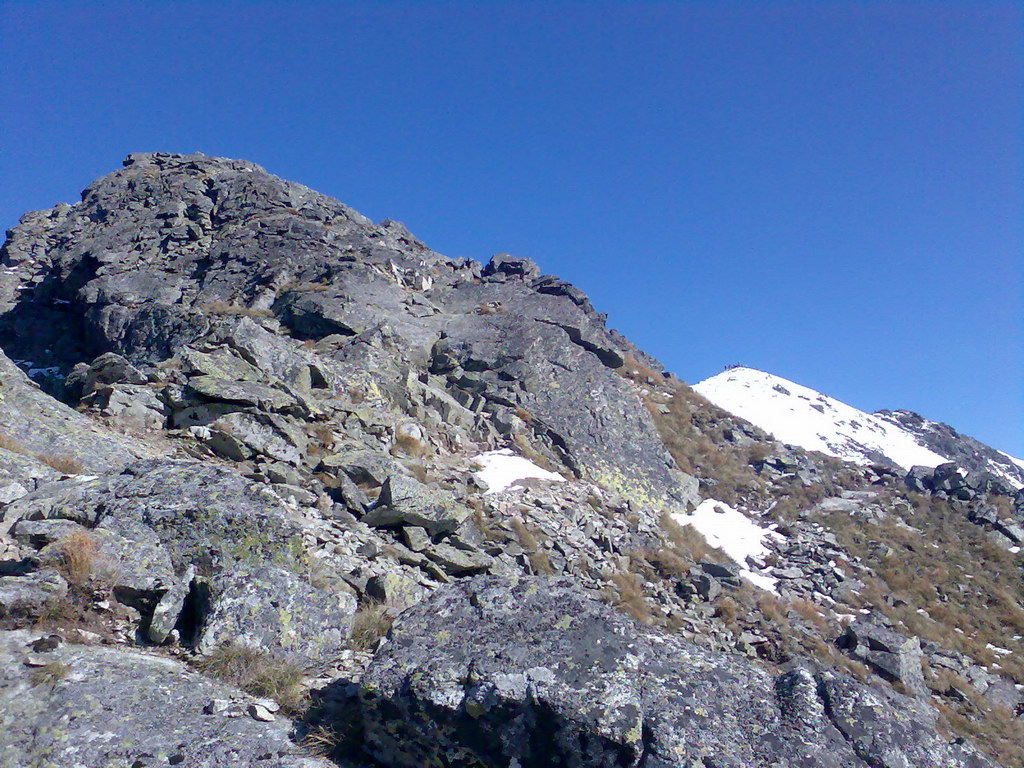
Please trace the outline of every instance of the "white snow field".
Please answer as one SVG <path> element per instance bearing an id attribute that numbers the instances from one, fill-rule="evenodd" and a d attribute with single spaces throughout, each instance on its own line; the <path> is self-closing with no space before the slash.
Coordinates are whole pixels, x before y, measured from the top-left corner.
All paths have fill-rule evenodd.
<path id="1" fill-rule="evenodd" d="M 557 473 L 543 469 L 527 459 L 506 448 L 483 453 L 471 459 L 474 464 L 480 467 L 473 476 L 487 487 L 487 494 L 498 493 L 509 489 L 527 479 L 538 479 L 556 482 L 563 482 L 565 478 Z"/>
<path id="2" fill-rule="evenodd" d="M 762 561 L 770 552 L 764 542 L 769 536 L 782 539 L 782 535 L 770 528 L 761 527 L 741 512 L 722 502 L 712 499 L 708 499 L 701 502 L 692 513 L 675 513 L 671 516 L 680 525 L 694 527 L 705 539 L 709 546 L 720 549 L 731 559 L 742 567 L 741 576 L 754 585 L 767 591 L 775 592 L 776 579 L 760 574 L 748 561 L 748 557 L 756 562 Z"/>
<path id="3" fill-rule="evenodd" d="M 891 422 L 860 410 L 813 390 L 777 376 L 751 368 L 738 367 L 730 369 L 696 384 L 693 389 L 719 407 L 767 431 L 780 441 L 856 463 L 871 463 L 873 454 L 881 454 L 905 469 L 918 465 L 933 467 L 949 460 L 919 444 L 911 433 Z"/>

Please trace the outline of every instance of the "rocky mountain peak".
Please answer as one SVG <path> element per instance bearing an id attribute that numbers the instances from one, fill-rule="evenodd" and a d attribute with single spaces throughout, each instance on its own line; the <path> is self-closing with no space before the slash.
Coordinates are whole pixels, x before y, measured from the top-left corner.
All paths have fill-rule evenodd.
<path id="1" fill-rule="evenodd" d="M 87 186 L 80 202 L 24 215 L 0 250 L 0 728 L 16 764 L 350 767 L 548 765 L 821 767 L 896 765 L 1022 766 L 1024 617 L 1019 602 L 1024 496 L 980 472 L 963 472 L 917 438 L 942 431 L 894 414 L 870 415 L 764 372 L 737 367 L 691 389 L 611 328 L 582 291 L 524 258 L 500 253 L 484 264 L 437 255 L 395 220 L 375 224 L 343 204 L 241 160 L 155 153 L 130 155 L 121 169 Z"/>

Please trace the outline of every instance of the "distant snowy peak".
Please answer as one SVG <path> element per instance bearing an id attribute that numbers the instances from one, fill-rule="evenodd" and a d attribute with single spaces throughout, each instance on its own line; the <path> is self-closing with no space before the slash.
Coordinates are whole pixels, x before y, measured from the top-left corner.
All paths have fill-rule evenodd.
<path id="1" fill-rule="evenodd" d="M 729 369 L 694 386 L 697 392 L 721 408 L 767 431 L 780 441 L 857 463 L 892 463 L 907 469 L 915 465 L 936 466 L 949 460 L 919 443 L 911 433 L 892 421 L 867 413 L 813 390 L 777 376 L 750 368 L 738 367 Z"/>
<path id="2" fill-rule="evenodd" d="M 1024 462 L 959 433 L 949 425 L 930 421 L 910 411 L 882 411 L 872 414 L 860 410 L 813 390 L 769 373 L 745 367 L 735 367 L 698 383 L 692 388 L 712 403 L 770 433 L 780 441 L 856 463 L 891 463 L 906 469 L 916 465 L 933 466 L 952 461 L 967 471 L 990 472 L 1016 488 L 1024 487 Z"/>

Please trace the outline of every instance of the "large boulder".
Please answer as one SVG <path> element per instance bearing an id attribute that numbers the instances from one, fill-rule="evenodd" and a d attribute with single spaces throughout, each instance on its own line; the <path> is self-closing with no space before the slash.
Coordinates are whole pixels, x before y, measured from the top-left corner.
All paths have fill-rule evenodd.
<path id="1" fill-rule="evenodd" d="M 184 461 L 154 460 L 132 464 L 120 473 L 91 478 L 50 483 L 10 504 L 5 514 L 16 520 L 71 520 L 91 529 L 99 527 L 130 539 L 140 537 L 139 526 L 151 532 L 167 552 L 176 573 L 183 573 L 190 564 L 202 575 L 213 575 L 236 563 L 266 563 L 299 570 L 304 565 L 300 528 L 271 489 L 215 465 Z"/>
<path id="2" fill-rule="evenodd" d="M 532 578 L 511 582 L 485 575 L 445 588 L 400 615 L 387 642 L 361 681 L 366 751 L 390 767 L 433 765 L 494 767 L 563 765 L 662 768 L 682 766 L 844 768 L 860 766 L 984 766 L 988 763 L 967 748 L 950 744 L 936 734 L 933 716 L 906 697 L 881 693 L 835 673 L 796 668 L 778 678 L 748 660 L 707 652 L 680 639 L 639 625 L 582 594 L 568 581 Z"/>
<path id="3" fill-rule="evenodd" d="M 32 652 L 29 645 L 38 637 L 24 631 L 0 632 L 0 763 L 6 766 L 135 766 L 139 768 L 174 765 L 210 768 L 327 768 L 335 764 L 311 757 L 288 737 L 294 725 L 283 716 L 266 723 L 244 714 L 252 699 L 238 690 L 200 676 L 179 663 L 166 658 L 115 648 L 63 644 L 43 653 Z M 233 702 L 237 705 L 219 713 L 210 704 L 216 701 Z"/>
<path id="4" fill-rule="evenodd" d="M 328 660 L 342 650 L 351 634 L 357 599 L 350 593 L 317 589 L 291 572 L 281 568 L 263 566 L 259 567 L 241 567 L 214 579 L 210 586 L 213 608 L 204 621 L 199 651 L 209 653 L 219 645 L 235 643 L 249 646 L 311 665 Z"/>
<path id="5" fill-rule="evenodd" d="M 454 532 L 471 514 L 471 510 L 457 500 L 452 492 L 429 487 L 413 479 L 400 475 L 392 475 L 385 482 L 374 508 L 362 518 L 367 525 L 380 527 L 406 525 L 424 528 L 434 535 Z"/>

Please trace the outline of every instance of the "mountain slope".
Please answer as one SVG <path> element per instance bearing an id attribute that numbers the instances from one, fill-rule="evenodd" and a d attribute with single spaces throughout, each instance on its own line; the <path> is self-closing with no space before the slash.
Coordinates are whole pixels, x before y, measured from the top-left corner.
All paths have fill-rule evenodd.
<path id="1" fill-rule="evenodd" d="M 25 215 L 0 250 L 0 650 L 0 728 L 14 764 L 150 764 L 166 759 L 183 766 L 280 765 L 408 768 L 424 765 L 723 765 L 847 768 L 887 765 L 991 766 L 963 737 L 1008 768 L 1024 768 L 1024 598 L 1020 578 L 1024 508 L 1002 488 L 943 471 L 909 478 L 890 466 L 860 465 L 784 444 L 704 399 L 611 329 L 581 291 L 523 259 L 499 254 L 485 264 L 435 254 L 394 221 L 374 224 L 341 204 L 245 162 L 206 156 L 130 155 L 122 169 L 89 185 L 81 202 Z M 112 741 L 102 718 L 78 718 L 70 730 L 49 725 L 99 695 L 110 718 L 139 733 Z M 137 703 L 168 690 L 160 727 L 150 727 Z M 222 748 L 196 758 L 216 732 Z"/>
<path id="2" fill-rule="evenodd" d="M 917 443 L 911 435 L 898 426 L 808 388 L 774 375 L 750 368 L 739 367 L 729 369 L 694 386 L 695 390 L 716 405 L 768 431 L 781 441 L 857 463 L 878 462 L 895 464 L 906 469 L 914 465 L 937 466 L 948 459 Z"/>

